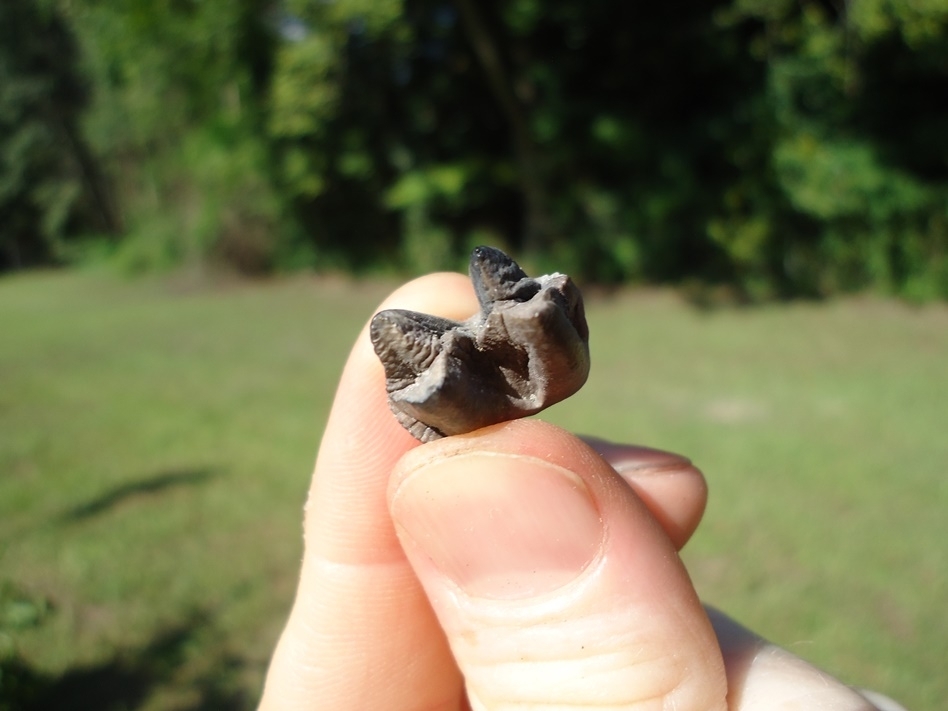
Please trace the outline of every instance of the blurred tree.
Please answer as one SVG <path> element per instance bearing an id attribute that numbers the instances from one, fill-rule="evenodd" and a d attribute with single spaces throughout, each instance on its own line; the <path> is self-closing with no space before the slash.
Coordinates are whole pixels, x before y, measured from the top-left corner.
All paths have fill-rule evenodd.
<path id="1" fill-rule="evenodd" d="M 105 183 L 78 127 L 79 116 L 87 101 L 86 85 L 76 70 L 76 44 L 71 33 L 54 8 L 29 0 L 0 3 L 0 270 L 41 263 L 55 257 L 69 231 L 80 229 L 114 232 L 119 227 Z"/>
<path id="2" fill-rule="evenodd" d="M 948 6 L 939 0 L 921 0 L 916 3 L 867 0 L 840 5 L 825 2 L 775 3 L 740 0 L 720 22 L 755 20 L 763 24 L 752 47 L 768 68 L 765 98 L 775 128 L 770 146 L 771 198 L 750 219 L 766 216 L 771 240 L 761 240 L 756 256 L 770 282 L 783 285 L 786 291 L 823 293 L 872 287 L 919 298 L 948 297 Z"/>
<path id="3" fill-rule="evenodd" d="M 743 64 L 739 36 L 731 37 L 713 28 L 709 3 L 692 2 L 669 9 L 564 0 L 469 4 L 424 0 L 375 4 L 339 0 L 333 3 L 287 3 L 299 35 L 283 43 L 277 53 L 270 130 L 281 156 L 281 173 L 323 249 L 343 246 L 345 257 L 358 263 L 401 256 L 415 261 L 426 252 L 443 255 L 440 266 L 450 265 L 473 241 L 491 238 L 544 260 L 570 260 L 589 276 L 612 281 L 636 276 L 660 279 L 696 270 L 708 274 L 727 267 L 714 261 L 719 251 L 705 238 L 703 218 L 724 190 L 723 181 L 736 172 L 719 150 L 721 142 L 742 138 L 752 116 L 731 122 L 735 108 L 752 101 L 754 81 L 763 84 L 763 68 Z"/>
<path id="4" fill-rule="evenodd" d="M 262 134 L 263 103 L 268 90 L 274 41 L 268 18 L 270 3 L 266 0 L 79 0 L 63 5 L 82 43 L 85 69 L 95 89 L 95 101 L 85 120 L 86 132 L 106 170 L 112 177 L 127 229 L 117 257 L 129 270 L 150 269 L 185 263 L 226 262 L 245 272 L 268 270 L 280 256 L 281 203 L 272 186 L 266 143 Z"/>
<path id="5" fill-rule="evenodd" d="M 579 276 L 604 282 L 636 281 L 727 283 L 751 299 L 872 288 L 917 298 L 948 297 L 948 8 L 942 0 L 684 0 L 673 5 L 591 0 L 330 0 L 59 0 L 62 15 L 81 41 L 84 69 L 95 99 L 83 122 L 84 135 L 115 188 L 113 194 L 126 230 L 117 254 L 126 264 L 143 268 L 218 258 L 248 271 L 307 264 L 362 269 L 396 265 L 418 271 L 458 266 L 473 243 L 492 242 L 523 253 L 539 269 L 568 263 Z M 29 205 L 21 190 L 10 204 Z M 28 125 L 17 113 L 10 126 Z"/>

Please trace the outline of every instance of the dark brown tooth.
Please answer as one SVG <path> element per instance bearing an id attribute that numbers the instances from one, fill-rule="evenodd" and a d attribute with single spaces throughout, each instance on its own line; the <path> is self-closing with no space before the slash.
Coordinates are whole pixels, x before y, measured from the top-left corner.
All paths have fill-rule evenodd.
<path id="1" fill-rule="evenodd" d="M 423 442 L 534 414 L 576 392 L 585 382 L 589 369 L 588 331 L 579 290 L 565 274 L 531 280 L 513 260 L 495 248 L 479 247 L 472 254 L 470 274 L 482 311 L 463 323 L 411 311 L 389 310 L 377 313 L 370 324 L 370 338 L 385 370 L 389 404 L 399 423 Z"/>

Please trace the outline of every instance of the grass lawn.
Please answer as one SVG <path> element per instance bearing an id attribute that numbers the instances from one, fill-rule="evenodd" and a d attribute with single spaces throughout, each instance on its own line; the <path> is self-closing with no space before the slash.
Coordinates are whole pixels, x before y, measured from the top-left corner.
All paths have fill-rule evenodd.
<path id="1" fill-rule="evenodd" d="M 163 282 L 124 283 L 67 271 L 0 278 L 0 661 L 0 710 L 16 696 L 34 698 L 33 708 L 132 709 L 251 709 L 256 703 L 266 665 L 292 598 L 300 553 L 301 508 L 319 436 L 345 355 L 363 322 L 394 284 L 310 278 L 206 288 Z M 938 708 L 948 692 L 948 307 L 913 308 L 885 301 L 859 300 L 700 312 L 667 293 L 646 292 L 594 298 L 589 306 L 594 372 L 583 391 L 545 416 L 574 430 L 686 452 L 707 473 L 712 493 L 705 523 L 683 553 L 703 597 L 777 642 L 849 681 L 888 693 L 916 711 Z"/>

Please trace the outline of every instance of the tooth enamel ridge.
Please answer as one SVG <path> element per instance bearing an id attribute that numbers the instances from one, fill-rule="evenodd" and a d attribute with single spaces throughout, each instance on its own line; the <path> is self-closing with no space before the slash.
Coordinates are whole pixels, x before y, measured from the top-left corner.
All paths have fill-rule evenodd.
<path id="1" fill-rule="evenodd" d="M 463 323 L 403 309 L 377 312 L 370 325 L 371 342 L 385 369 L 389 405 L 399 422 L 416 438 L 425 442 L 533 414 L 572 395 L 585 383 L 589 370 L 588 332 L 581 293 L 568 276 L 557 273 L 530 279 L 508 255 L 492 247 L 478 247 L 472 254 L 469 272 L 481 307 L 480 312 Z"/>

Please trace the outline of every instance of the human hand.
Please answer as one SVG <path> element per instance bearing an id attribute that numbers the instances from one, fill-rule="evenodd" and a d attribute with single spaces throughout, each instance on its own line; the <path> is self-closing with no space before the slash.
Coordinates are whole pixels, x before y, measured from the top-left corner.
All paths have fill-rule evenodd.
<path id="1" fill-rule="evenodd" d="M 529 709 L 602 709 L 751 710 L 781 708 L 874 709 L 866 698 L 787 652 L 764 642 L 721 614 L 703 608 L 677 553 L 701 520 L 706 498 L 705 479 L 686 459 L 658 451 L 578 438 L 540 421 L 515 421 L 421 445 L 399 426 L 387 407 L 382 369 L 363 330 L 344 370 L 317 460 L 304 520 L 305 551 L 296 601 L 272 661 L 261 707 L 262 711 Z M 413 281 L 388 298 L 383 308 L 405 308 L 463 320 L 478 308 L 469 282 L 459 275 L 439 274 Z"/>

